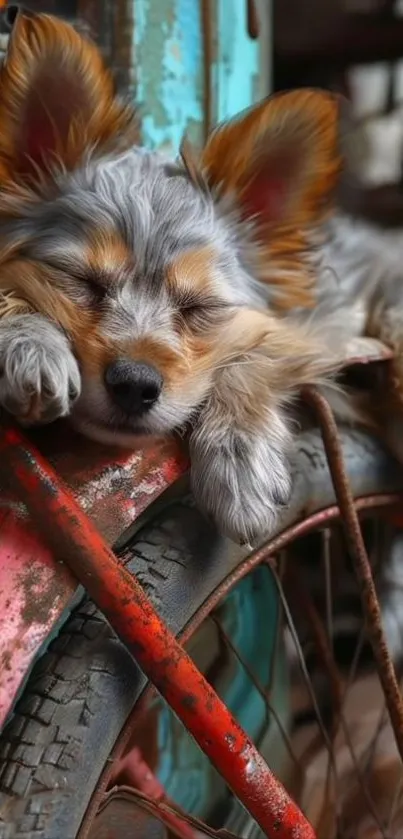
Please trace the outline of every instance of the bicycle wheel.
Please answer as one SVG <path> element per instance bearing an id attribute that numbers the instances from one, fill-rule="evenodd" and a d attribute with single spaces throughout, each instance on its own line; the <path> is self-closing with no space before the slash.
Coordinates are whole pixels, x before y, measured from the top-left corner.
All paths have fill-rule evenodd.
<path id="1" fill-rule="evenodd" d="M 245 815 L 192 741 L 160 699 L 144 700 L 145 678 L 95 606 L 86 600 L 76 609 L 34 667 L 12 717 L 0 737 L 0 839 L 71 839 L 102 836 L 103 793 L 126 777 L 128 750 L 139 744 L 170 797 L 177 805 L 217 827 L 238 828 Z M 260 565 L 263 552 L 251 556 L 218 534 L 187 497 L 174 502 L 140 530 L 122 550 L 122 560 L 137 577 L 170 627 L 186 640 L 198 664 L 273 766 L 272 755 L 277 757 L 273 768 L 285 776 L 289 759 L 286 733 L 289 721 L 287 667 L 278 627 L 279 604 L 276 583 L 267 565 Z M 294 537 L 319 525 L 313 515 L 327 509 L 320 522 L 337 519 L 333 488 L 319 432 L 310 429 L 299 436 L 294 466 L 294 487 L 290 504 L 282 514 L 265 555 L 293 542 Z M 340 431 L 346 466 L 355 498 L 363 498 L 359 506 L 368 513 L 395 502 L 403 487 L 403 472 L 378 442 L 359 431 Z M 262 633 L 262 619 L 267 631 Z"/>

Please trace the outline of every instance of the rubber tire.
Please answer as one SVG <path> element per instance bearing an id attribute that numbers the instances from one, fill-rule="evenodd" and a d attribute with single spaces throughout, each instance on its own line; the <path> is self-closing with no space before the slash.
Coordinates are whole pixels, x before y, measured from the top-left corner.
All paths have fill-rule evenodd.
<path id="1" fill-rule="evenodd" d="M 13 716 L 0 737 L 0 839 L 74 839 L 107 759 L 116 740 L 144 687 L 145 678 L 94 604 L 86 599 L 75 610 L 34 667 Z M 246 558 L 246 551 L 219 535 L 194 506 L 190 498 L 175 502 L 135 535 L 123 553 L 127 566 L 139 579 L 161 614 L 176 634 L 182 629 L 206 599 L 236 566 Z M 334 494 L 320 436 L 317 431 L 307 431 L 299 437 L 294 466 L 294 487 L 290 505 L 282 513 L 274 535 L 307 516 L 334 503 Z M 355 497 L 403 490 L 403 471 L 377 442 L 360 431 L 341 431 L 345 461 Z"/>

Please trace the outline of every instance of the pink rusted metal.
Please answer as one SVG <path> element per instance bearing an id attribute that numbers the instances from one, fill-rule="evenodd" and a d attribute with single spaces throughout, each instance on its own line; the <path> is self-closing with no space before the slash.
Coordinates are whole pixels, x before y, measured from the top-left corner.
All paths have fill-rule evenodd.
<path id="1" fill-rule="evenodd" d="M 77 581 L 63 564 L 55 562 L 50 552 L 34 534 L 24 506 L 5 486 L 5 471 L 3 467 L 0 478 L 0 611 L 2 617 L 2 630 L 0 634 L 0 729 L 10 711 L 20 688 L 38 652 L 68 608 L 77 587 Z M 92 443 L 76 435 L 61 422 L 35 433 L 34 438 L 73 493 L 78 503 L 91 517 L 99 530 L 109 543 L 113 543 L 165 489 L 187 470 L 187 461 L 175 442 L 162 442 L 130 452 L 115 450 Z"/>
<path id="2" fill-rule="evenodd" d="M 93 443 L 75 434 L 65 422 L 59 422 L 36 432 L 31 436 L 42 453 L 48 458 L 83 508 L 109 543 L 113 544 L 150 504 L 188 468 L 187 460 L 175 441 L 154 442 L 149 447 L 127 452 Z M 0 544 L 0 607 L 7 618 L 0 637 L 0 654 L 8 665 L 0 670 L 0 727 L 3 725 L 25 676 L 49 634 L 68 608 L 76 588 L 76 582 L 61 564 L 51 563 L 49 553 L 41 543 L 32 541 L 28 550 L 28 532 L 25 521 L 26 511 L 19 501 L 7 492 L 4 485 L 5 475 L 4 469 L 0 478 L 1 539 Z M 386 361 L 390 356 L 390 351 L 382 345 L 370 339 L 364 339 L 350 347 L 345 364 Z M 51 611 L 43 607 L 50 591 L 53 603 Z M 35 588 L 30 584 L 35 576 Z M 30 621 L 25 620 L 30 613 Z"/>
<path id="3" fill-rule="evenodd" d="M 8 427 L 0 443 L 0 454 L 12 487 L 27 507 L 38 530 L 57 557 L 61 557 L 86 588 L 89 594 L 105 615 L 118 635 L 135 657 L 144 672 L 157 688 L 222 776 L 268 837 L 283 839 L 314 839 L 313 829 L 272 773 L 256 748 L 157 614 L 139 584 L 117 560 L 93 524 L 83 512 L 70 492 L 64 488 L 53 469 L 39 453 L 27 443 L 16 429 Z"/>
<path id="4" fill-rule="evenodd" d="M 66 566 L 55 564 L 52 554 L 32 531 L 27 522 L 19 517 L 13 509 L 0 509 L 0 607 L 1 621 L 0 644 L 0 728 L 29 669 L 32 659 L 68 603 L 78 585 Z"/>
<path id="5" fill-rule="evenodd" d="M 304 391 L 304 396 L 314 410 L 319 422 L 333 483 L 341 514 L 341 518 L 360 590 L 362 606 L 378 673 L 385 697 L 386 705 L 389 713 L 398 751 L 403 762 L 403 699 L 393 664 L 388 649 L 382 623 L 381 611 L 356 509 L 354 500 L 343 460 L 343 454 L 336 423 L 330 406 L 326 399 L 314 388 L 309 387 Z"/>
<path id="6" fill-rule="evenodd" d="M 143 441 L 138 449 L 128 451 L 95 443 L 75 434 L 65 423 L 57 423 L 52 426 L 42 429 L 31 436 L 34 444 L 50 462 L 62 480 L 70 489 L 84 511 L 89 515 L 108 542 L 112 545 L 150 504 L 188 468 L 188 460 L 175 440 L 151 440 L 148 446 Z"/>

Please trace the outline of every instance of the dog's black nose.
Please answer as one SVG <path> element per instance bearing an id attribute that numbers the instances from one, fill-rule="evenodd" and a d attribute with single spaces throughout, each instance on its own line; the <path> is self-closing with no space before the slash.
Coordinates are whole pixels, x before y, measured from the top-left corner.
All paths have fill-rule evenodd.
<path id="1" fill-rule="evenodd" d="M 162 377 L 156 368 L 147 363 L 128 359 L 119 359 L 108 366 L 105 372 L 105 384 L 115 404 L 129 415 L 140 415 L 148 411 L 157 400 L 161 392 L 163 381 Z"/>

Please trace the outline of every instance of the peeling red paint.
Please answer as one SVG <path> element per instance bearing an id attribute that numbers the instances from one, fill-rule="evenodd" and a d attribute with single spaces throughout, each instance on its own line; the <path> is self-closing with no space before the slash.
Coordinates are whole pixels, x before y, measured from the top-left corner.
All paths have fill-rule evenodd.
<path id="1" fill-rule="evenodd" d="M 37 536 L 32 533 L 28 521 L 20 518 L 14 509 L 2 508 L 0 512 L 0 611 L 2 622 L 0 637 L 0 720 L 3 722 L 37 651 L 45 640 L 54 623 L 66 607 L 77 584 L 65 564 L 56 564 L 52 554 Z"/>
<path id="2" fill-rule="evenodd" d="M 0 486 L 0 613 L 2 617 L 2 630 L 0 634 L 0 727 L 4 723 L 22 683 L 36 656 L 54 626 L 68 607 L 78 583 L 62 562 L 56 562 L 40 538 L 34 534 L 23 504 Z M 77 500 L 109 543 L 113 543 L 162 492 L 187 470 L 186 459 L 175 442 L 163 442 L 131 452 L 118 451 L 91 443 L 79 437 L 61 423 L 31 435 L 36 443 L 57 469 L 62 480 L 69 486 Z M 9 429 L 9 441 L 18 439 L 18 432 Z"/>
<path id="3" fill-rule="evenodd" d="M 156 612 L 138 582 L 115 557 L 92 522 L 79 507 L 72 494 L 64 488 L 56 474 L 39 453 L 30 449 L 18 432 L 7 429 L 0 443 L 0 454 L 8 471 L 9 479 L 19 496 L 24 501 L 45 541 L 67 564 L 87 590 L 123 642 L 135 657 L 144 672 L 157 688 L 267 836 L 279 839 L 296 839 L 299 830 L 305 839 L 314 839 L 313 829 L 273 774 L 256 748 Z"/>

